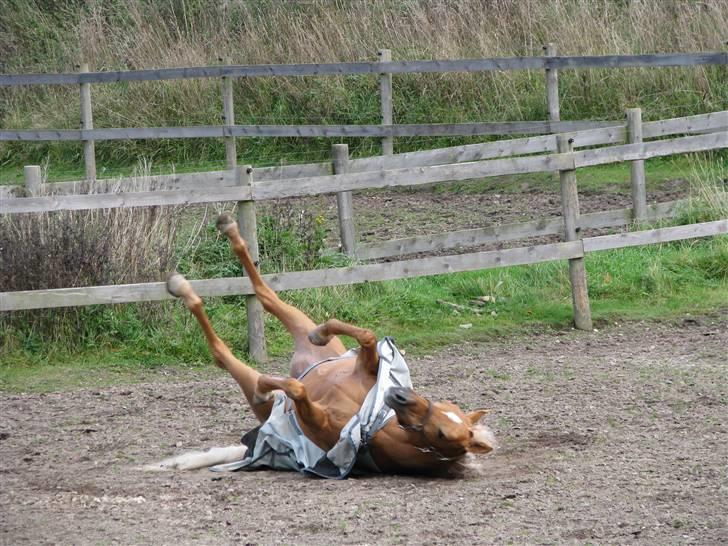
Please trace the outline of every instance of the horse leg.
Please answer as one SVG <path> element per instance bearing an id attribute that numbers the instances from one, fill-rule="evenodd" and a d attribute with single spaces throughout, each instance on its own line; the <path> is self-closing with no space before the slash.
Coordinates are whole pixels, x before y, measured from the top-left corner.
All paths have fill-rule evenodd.
<path id="1" fill-rule="evenodd" d="M 258 396 L 262 398 L 266 396 L 272 398 L 272 390 L 282 390 L 294 402 L 299 423 L 307 436 L 322 449 L 327 450 L 334 446 L 338 440 L 340 431 L 333 428 L 329 415 L 323 407 L 309 398 L 304 384 L 299 380 L 292 378 L 284 378 L 267 375 L 261 375 L 258 381 L 257 390 Z"/>
<path id="2" fill-rule="evenodd" d="M 263 422 L 269 417 L 273 403 L 270 399 L 256 396 L 256 387 L 261 374 L 257 371 L 236 358 L 222 340 L 216 335 L 204 309 L 202 299 L 196 294 L 188 281 L 181 274 L 171 274 L 167 281 L 167 289 L 170 294 L 183 300 L 185 304 L 196 318 L 202 329 L 211 352 L 218 366 L 228 371 L 240 387 L 259 421 Z"/>
<path id="3" fill-rule="evenodd" d="M 308 337 L 309 341 L 316 345 L 326 345 L 336 335 L 345 335 L 354 338 L 359 344 L 361 348 L 358 353 L 357 358 L 356 367 L 360 370 L 368 374 L 376 376 L 378 371 L 379 363 L 379 356 L 377 350 L 377 338 L 371 330 L 360 328 L 340 321 L 336 319 L 330 319 L 309 332 Z"/>
<path id="4" fill-rule="evenodd" d="M 308 332 L 315 328 L 315 323 L 302 311 L 282 301 L 275 292 L 265 282 L 259 272 L 250 254 L 247 243 L 241 236 L 236 222 L 230 214 L 224 213 L 218 218 L 217 227 L 229 240 L 233 250 L 239 259 L 254 288 L 256 295 L 266 311 L 277 317 L 293 337 L 295 350 L 291 365 L 291 376 L 298 377 L 312 362 L 343 354 L 346 350 L 338 338 L 333 337 L 323 346 L 313 345 L 308 338 Z"/>

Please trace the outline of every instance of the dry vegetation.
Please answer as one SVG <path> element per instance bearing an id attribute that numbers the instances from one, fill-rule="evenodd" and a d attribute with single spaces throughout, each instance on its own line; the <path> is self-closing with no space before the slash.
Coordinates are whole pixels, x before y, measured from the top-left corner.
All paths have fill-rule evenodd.
<path id="1" fill-rule="evenodd" d="M 720 50 L 728 33 L 728 2 L 717 0 L 694 2 L 675 0 L 608 1 L 604 0 L 414 1 L 309 1 L 305 2 L 229 0 L 215 3 L 199 0 L 171 2 L 133 0 L 118 2 L 68 0 L 55 2 L 4 0 L 9 6 L 5 18 L 8 32 L 0 34 L 2 72 L 74 71 L 82 60 L 96 70 L 129 69 L 216 64 L 225 55 L 237 63 L 278 63 L 374 60 L 377 49 L 392 48 L 394 59 L 461 58 L 491 56 L 541 55 L 544 42 L 554 42 L 562 54 L 578 55 Z M 622 118 L 625 106 L 643 106 L 646 119 L 721 109 L 728 95 L 724 67 L 692 69 L 567 71 L 562 74 L 562 114 L 565 119 Z M 542 73 L 510 72 L 497 74 L 402 75 L 395 78 L 395 119 L 400 123 L 448 121 L 545 119 Z M 242 80 L 235 86 L 236 114 L 239 123 L 378 122 L 377 82 L 373 77 L 346 78 L 287 78 Z M 93 94 L 95 122 L 98 127 L 220 123 L 219 83 L 213 79 L 95 86 Z M 77 127 L 77 89 L 70 87 L 0 90 L 6 109 L 0 109 L 0 127 Z M 99 156 L 108 163 L 134 163 L 140 155 L 174 162 L 222 158 L 222 145 L 207 140 L 99 145 Z M 10 161 L 53 154 L 56 160 L 79 154 L 71 145 L 3 145 L 0 154 Z M 259 163 L 279 159 L 292 145 L 284 140 L 247 141 L 246 153 Z M 302 145 L 318 149 L 315 142 Z"/>

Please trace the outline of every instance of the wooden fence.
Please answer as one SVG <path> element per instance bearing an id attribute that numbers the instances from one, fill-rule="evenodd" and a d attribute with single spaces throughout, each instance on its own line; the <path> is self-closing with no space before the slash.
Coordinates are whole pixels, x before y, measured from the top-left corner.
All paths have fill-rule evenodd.
<path id="1" fill-rule="evenodd" d="M 255 201 L 336 192 L 343 249 L 349 256 L 365 260 L 562 233 L 565 242 L 518 248 L 354 266 L 346 268 L 268 275 L 267 280 L 277 291 L 463 271 L 564 259 L 569 259 L 576 326 L 591 328 L 583 258 L 585 252 L 725 233 L 728 220 L 581 239 L 581 229 L 622 226 L 635 220 L 646 221 L 673 214 L 680 203 L 668 202 L 647 207 L 644 188 L 644 159 L 728 147 L 728 111 L 642 124 L 640 110 L 629 110 L 626 122 L 561 121 L 560 117 L 558 71 L 568 69 L 728 65 L 728 52 L 711 53 L 562 57 L 550 43 L 543 56 L 439 61 L 392 61 L 390 50 L 380 50 L 378 62 L 236 66 L 227 58 L 221 66 L 91 73 L 85 63 L 78 74 L 0 74 L 0 86 L 53 85 L 79 85 L 81 127 L 76 130 L 35 129 L 27 130 L 0 130 L 0 141 L 82 141 L 84 145 L 85 181 L 41 185 L 40 168 L 26 167 L 26 188 L 0 187 L 0 214 L 238 201 L 241 230 L 256 253 Z M 563 217 L 362 245 L 357 245 L 351 201 L 354 190 L 451 182 L 491 176 L 560 171 Z M 392 112 L 392 74 L 414 73 L 477 72 L 508 70 L 544 70 L 548 121 L 483 122 L 452 124 L 396 125 Z M 381 125 L 300 125 L 296 126 L 236 125 L 232 89 L 234 78 L 338 75 L 378 75 L 380 85 Z M 93 128 L 92 85 L 119 82 L 171 80 L 190 78 L 221 78 L 223 126 L 115 128 Z M 95 142 L 103 140 L 200 137 L 224 139 L 228 170 L 208 173 L 169 175 L 112 181 L 96 181 Z M 333 162 L 264 168 L 236 167 L 236 138 L 265 136 L 314 137 L 381 137 L 383 156 L 350 160 L 345 145 L 335 146 Z M 168 299 L 163 283 L 138 284 L 0 293 L 0 311 Z M 630 160 L 632 167 L 632 208 L 580 215 L 578 209 L 576 168 Z M 545 135 L 402 154 L 393 154 L 394 137 L 411 136 Z M 246 278 L 192 281 L 203 297 L 253 293 Z M 248 300 L 251 355 L 258 360 L 265 360 L 261 308 L 252 295 Z M 691 135 L 662 140 L 644 141 L 677 135 Z"/>
<path id="2" fill-rule="evenodd" d="M 100 72 L 89 72 L 88 64 L 82 63 L 79 73 L 51 74 L 0 74 L 0 86 L 59 85 L 80 85 L 81 125 L 77 130 L 40 129 L 22 130 L 0 130 L 0 141 L 82 141 L 84 145 L 85 174 L 88 181 L 96 179 L 95 142 L 109 140 L 146 139 L 221 138 L 225 140 L 229 168 L 235 157 L 235 138 L 242 137 L 375 137 L 382 139 L 382 154 L 392 154 L 394 138 L 404 136 L 443 136 L 514 135 L 559 133 L 614 125 L 609 122 L 579 121 L 560 121 L 558 71 L 566 69 L 703 66 L 728 64 L 728 53 L 724 52 L 597 56 L 558 56 L 553 43 L 544 47 L 544 56 L 525 57 L 416 61 L 391 61 L 391 50 L 383 49 L 378 52 L 379 61 L 371 62 L 272 65 L 232 65 L 228 58 L 219 66 Z M 395 124 L 392 103 L 392 75 L 411 73 L 483 72 L 511 70 L 544 70 L 546 85 L 546 100 L 549 117 L 547 121 L 488 122 L 447 124 Z M 341 76 L 346 75 L 378 75 L 380 82 L 381 125 L 235 125 L 232 88 L 234 78 L 309 76 Z M 91 85 L 124 82 L 173 80 L 190 78 L 221 78 L 224 125 L 211 126 L 122 128 L 93 128 Z"/>
<path id="3" fill-rule="evenodd" d="M 107 208 L 237 201 L 246 209 L 241 216 L 241 230 L 256 252 L 255 201 L 379 188 L 452 182 L 501 175 L 559 171 L 562 191 L 562 217 L 356 246 L 352 217 L 340 218 L 343 232 L 351 228 L 349 253 L 361 260 L 563 233 L 565 242 L 447 256 L 430 257 L 331 269 L 266 275 L 266 280 L 276 291 L 395 279 L 569 259 L 576 325 L 587 330 L 591 325 L 583 258 L 587 252 L 728 233 L 728 220 L 586 238 L 580 238 L 581 229 L 623 226 L 635 220 L 648 221 L 673 214 L 680 202 L 646 205 L 643 172 L 638 168 L 632 169 L 633 208 L 579 215 L 575 172 L 581 167 L 628 161 L 639 167 L 644 160 L 678 154 L 728 148 L 728 111 L 641 124 L 639 111 L 629 111 L 627 124 L 606 128 L 354 160 L 348 160 L 341 144 L 332 163 L 257 169 L 246 166 L 219 172 L 161 176 L 132 180 L 39 184 L 39 168 L 27 168 L 27 191 L 32 196 L 16 196 L 7 191 L 0 202 L 0 213 L 11 214 Z M 164 300 L 169 298 L 162 282 L 0 293 L 0 311 L 97 304 Z M 253 293 L 248 279 L 242 277 L 191 281 L 202 297 Z M 262 312 L 250 296 L 251 355 L 258 360 L 265 360 L 265 348 L 262 332 Z M 113 193 L 77 194 L 78 189 L 98 191 L 106 186 Z"/>

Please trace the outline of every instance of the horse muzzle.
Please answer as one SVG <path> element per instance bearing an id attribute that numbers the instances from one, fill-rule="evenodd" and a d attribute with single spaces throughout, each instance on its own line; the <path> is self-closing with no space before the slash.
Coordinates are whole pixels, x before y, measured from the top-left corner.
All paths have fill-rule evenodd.
<path id="1" fill-rule="evenodd" d="M 387 391 L 384 398 L 385 403 L 392 409 L 402 408 L 416 404 L 416 396 L 413 390 L 405 387 L 390 387 Z"/>

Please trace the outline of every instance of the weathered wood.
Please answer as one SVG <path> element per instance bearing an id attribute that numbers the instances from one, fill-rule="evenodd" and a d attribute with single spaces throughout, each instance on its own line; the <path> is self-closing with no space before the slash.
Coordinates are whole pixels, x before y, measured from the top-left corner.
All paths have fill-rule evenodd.
<path id="1" fill-rule="evenodd" d="M 70 141 L 93 140 L 97 141 L 165 138 L 175 139 L 194 138 L 266 137 L 375 137 L 398 136 L 465 136 L 564 133 L 580 132 L 593 130 L 593 144 L 600 144 L 607 134 L 612 134 L 611 142 L 617 142 L 625 127 L 617 122 L 583 121 L 523 121 L 519 122 L 494 122 L 446 124 L 358 125 L 252 125 L 130 128 L 115 128 L 80 130 L 37 129 L 29 130 L 0 130 L 0 141 Z M 728 125 L 728 112 L 722 111 L 709 114 L 644 123 L 644 138 L 676 134 L 704 132 L 725 129 Z M 585 141 L 575 146 L 592 145 Z M 590 138 L 587 132 L 581 138 Z"/>
<path id="2" fill-rule="evenodd" d="M 126 82 L 133 81 L 153 81 L 198 78 L 296 76 L 353 75 L 357 74 L 402 73 L 480 72 L 485 71 L 561 69 L 655 67 L 666 67 L 728 64 L 728 53 L 720 52 L 674 53 L 636 55 L 533 57 L 513 57 L 449 60 L 373 62 L 297 64 L 277 65 L 273 64 L 194 67 L 98 72 L 83 74 L 68 73 L 52 74 L 0 74 L 0 85 L 4 86 Z"/>
<path id="3" fill-rule="evenodd" d="M 80 210 L 139 207 L 163 205 L 184 205 L 250 199 L 250 188 L 231 187 L 207 190 L 161 191 L 109 194 L 69 195 L 5 199 L 0 202 L 0 214 L 12 214 L 34 212 L 48 212 L 60 210 Z"/>
<path id="4" fill-rule="evenodd" d="M 24 182 L 27 195 L 31 196 L 35 196 L 39 194 L 41 190 L 42 182 L 41 170 L 40 166 L 24 166 Z"/>
<path id="5" fill-rule="evenodd" d="M 264 311 L 262 305 L 256 296 L 254 294 L 246 296 L 246 305 L 248 332 L 249 354 L 254 361 L 262 363 L 268 360 L 265 337 L 264 320 Z M 237 219 L 240 234 L 247 243 L 249 252 L 253 260 L 257 265 L 259 258 L 259 250 L 257 232 L 257 222 L 255 204 L 252 200 L 242 200 L 238 202 Z M 252 166 L 248 165 L 235 168 L 238 185 L 249 193 L 252 187 Z"/>
<path id="6" fill-rule="evenodd" d="M 560 260 L 583 255 L 583 243 L 579 242 L 560 243 L 451 256 L 443 256 L 380 264 L 359 265 L 350 267 L 263 275 L 266 282 L 277 292 L 295 289 L 303 289 L 434 275 Z M 0 311 L 41 308 L 142 301 L 153 301 L 171 299 L 164 287 L 164 283 L 144 283 L 140 284 L 0 293 Z M 203 297 L 238 295 L 254 293 L 248 277 L 238 277 L 191 281 L 196 292 Z"/>
<path id="7" fill-rule="evenodd" d="M 526 222 L 508 224 L 443 233 L 439 233 L 392 240 L 380 243 L 361 244 L 357 246 L 356 257 L 360 260 L 369 260 L 425 252 L 445 250 L 503 242 L 562 233 L 564 224 L 561 216 L 552 218 L 543 218 Z M 628 225 L 633 221 L 633 208 L 625 208 L 580 215 L 577 221 L 578 231 Z M 648 206 L 646 220 L 650 221 L 671 216 L 683 205 L 687 203 L 687 200 L 676 200 Z"/>
<path id="8" fill-rule="evenodd" d="M 229 76 L 223 76 L 222 81 L 222 90 L 223 112 L 224 121 L 225 125 L 229 127 L 235 125 L 234 105 L 233 94 L 233 79 Z M 226 162 L 227 169 L 234 169 L 237 164 L 236 140 L 234 136 L 225 136 Z M 231 65 L 232 61 L 228 56 L 224 60 L 225 65 Z"/>
<path id="9" fill-rule="evenodd" d="M 90 83 L 80 83 L 80 101 L 81 123 L 81 129 L 87 131 L 93 129 L 93 120 Z M 90 139 L 84 139 L 83 143 L 85 172 L 86 180 L 96 180 L 96 175 L 95 146 L 94 140 Z M 89 65 L 86 63 L 82 63 L 80 73 L 89 73 Z"/>
<path id="10" fill-rule="evenodd" d="M 350 160 L 350 172 L 360 172 L 458 163 L 544 152 L 557 152 L 556 135 L 545 135 L 450 147 L 397 154 L 390 156 L 379 156 Z M 613 126 L 574 132 L 564 133 L 575 139 L 573 147 L 583 147 L 604 144 L 624 143 L 625 139 L 625 126 L 613 124 Z"/>
<path id="11" fill-rule="evenodd" d="M 584 247 L 586 252 L 645 245 L 724 234 L 728 233 L 728 219 L 724 219 L 710 222 L 663 228 L 595 237 L 584 240 Z"/>
<path id="12" fill-rule="evenodd" d="M 583 257 L 569 259 L 569 266 L 574 316 L 574 322 L 577 329 L 590 331 L 592 327 L 591 313 L 587 286 L 586 271 Z M 560 176 L 562 211 L 564 226 L 564 237 L 566 241 L 575 241 L 579 239 L 579 208 L 576 175 L 575 169 L 565 169 L 560 171 Z M 567 154 L 573 151 L 572 140 L 564 135 L 557 135 L 557 146 L 560 154 Z"/>
<path id="13" fill-rule="evenodd" d="M 391 187 L 463 180 L 493 176 L 572 169 L 578 167 L 715 149 L 728 148 L 728 132 L 710 134 L 644 143 L 534 157 L 522 157 L 448 165 L 438 165 L 434 166 L 294 179 L 262 181 L 254 185 L 252 198 L 256 200 L 320 194 L 371 188 Z M 216 188 L 208 190 L 177 192 L 151 192 L 155 195 L 134 194 L 109 196 L 101 195 L 37 197 L 21 199 L 6 199 L 0 206 L 0 212 L 13 213 L 50 211 L 62 208 L 79 209 L 141 206 L 156 204 L 187 204 L 230 200 L 230 195 L 235 195 L 234 199 L 240 199 L 234 188 Z"/>
<path id="14" fill-rule="evenodd" d="M 643 160 L 658 157 L 724 148 L 728 148 L 728 131 L 710 134 L 675 138 L 675 139 L 655 141 L 638 144 L 628 144 L 599 149 L 574 152 L 570 154 L 577 168 L 623 161 Z"/>
<path id="15" fill-rule="evenodd" d="M 352 191 L 337 192 L 337 199 L 338 217 L 342 250 L 346 255 L 353 256 L 355 252 L 356 242 L 354 217 Z M 347 144 L 335 144 L 332 146 L 333 168 L 335 174 L 344 174 L 348 173 L 349 167 L 349 153 Z"/>
<path id="16" fill-rule="evenodd" d="M 259 125 L 164 127 L 130 128 L 109 128 L 85 130 L 58 130 L 52 129 L 30 130 L 0 130 L 0 141 L 40 141 L 93 140 L 97 141 L 151 139 L 163 138 L 168 139 L 242 137 L 374 137 L 399 136 L 465 136 L 556 133 L 576 131 L 611 126 L 613 122 L 571 121 L 560 122 L 540 121 L 519 121 L 517 122 L 493 122 L 437 124 L 367 125 Z"/>
<path id="17" fill-rule="evenodd" d="M 558 82 L 558 69 L 554 68 L 546 68 L 545 73 L 546 83 L 548 116 L 550 121 L 560 121 L 560 108 Z M 557 49 L 555 43 L 548 43 L 543 49 L 546 57 L 552 58 L 557 56 Z"/>
<path id="18" fill-rule="evenodd" d="M 465 162 L 543 152 L 556 151 L 556 136 L 546 135 L 421 151 L 349 160 L 350 173 Z M 194 189 L 198 184 L 230 186 L 234 185 L 234 178 L 227 171 L 212 171 L 205 173 L 196 173 L 161 175 L 113 180 L 115 191 L 138 191 L 143 188 L 143 181 L 147 179 L 151 190 L 172 189 Z M 661 121 L 643 123 L 645 136 L 659 136 L 726 129 L 728 125 L 728 111 L 710 113 Z M 332 173 L 331 162 L 255 168 L 255 180 L 274 180 L 328 175 Z M 610 127 L 565 133 L 574 138 L 574 148 L 596 145 L 624 143 L 626 139 L 625 125 L 615 125 Z M 43 185 L 42 193 L 64 194 L 82 192 L 98 192 L 97 188 L 107 188 L 111 180 L 99 180 L 100 186 L 89 185 L 87 190 L 84 181 L 63 182 Z M 0 197 L 19 197 L 19 193 L 14 186 L 0 186 Z"/>
<path id="19" fill-rule="evenodd" d="M 412 185 L 419 185 L 438 182 L 455 181 L 507 174 L 519 174 L 559 170 L 565 168 L 574 168 L 573 157 L 557 154 L 549 156 L 510 158 L 450 165 L 441 165 L 383 171 L 374 171 L 331 176 L 257 182 L 253 187 L 253 199 L 258 200 L 308 195 L 317 195 L 342 191 Z"/>
<path id="20" fill-rule="evenodd" d="M 381 114 L 381 121 L 382 125 L 393 125 L 393 119 L 392 74 L 387 72 L 382 72 L 379 79 Z M 394 139 L 390 136 L 382 137 L 382 155 L 389 155 L 393 154 L 393 147 Z M 380 63 L 386 63 L 391 62 L 392 58 L 390 49 L 381 49 L 378 53 Z"/>
<path id="21" fill-rule="evenodd" d="M 634 220 L 639 221 L 644 219 L 646 215 L 646 196 L 645 173 L 644 160 L 635 160 L 630 163 L 631 183 L 631 190 L 634 214 Z M 640 108 L 632 108 L 627 110 L 627 123 L 628 141 L 632 144 L 637 144 L 643 142 L 643 137 L 642 116 Z"/>
<path id="22" fill-rule="evenodd" d="M 333 173 L 331 161 L 324 163 L 318 163 L 291 165 L 285 165 L 269 167 L 260 167 L 254 168 L 255 181 L 268 180 L 275 180 L 329 175 Z"/>
<path id="23" fill-rule="evenodd" d="M 644 138 L 653 138 L 678 134 L 708 132 L 716 130 L 724 130 L 728 129 L 728 111 L 724 110 L 710 113 L 650 122 L 643 122 L 643 134 Z"/>
<path id="24" fill-rule="evenodd" d="M 40 186 L 39 195 L 62 195 L 112 193 L 129 193 L 145 191 L 195 190 L 201 187 L 211 190 L 217 187 L 230 187 L 236 185 L 233 171 L 209 171 L 196 173 L 133 176 L 120 178 L 99 179 L 90 182 L 82 180 L 47 183 Z M 22 193 L 15 190 L 20 186 L 0 186 L 0 198 L 12 198 L 23 197 Z"/>

